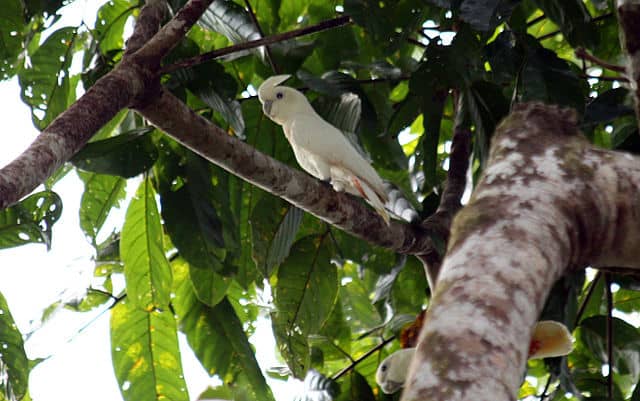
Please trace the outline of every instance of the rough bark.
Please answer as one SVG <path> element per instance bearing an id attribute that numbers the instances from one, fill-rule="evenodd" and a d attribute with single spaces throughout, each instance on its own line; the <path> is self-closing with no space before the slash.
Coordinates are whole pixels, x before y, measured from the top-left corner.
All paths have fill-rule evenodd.
<path id="1" fill-rule="evenodd" d="M 640 0 L 616 0 L 617 12 L 620 25 L 620 40 L 623 48 L 627 54 L 627 65 L 626 72 L 634 92 L 636 116 L 640 122 Z"/>
<path id="2" fill-rule="evenodd" d="M 640 214 L 640 160 L 630 155 L 594 148 L 578 133 L 573 112 L 538 104 L 519 105 L 499 127 L 494 138 L 488 166 L 469 203 L 454 219 L 448 249 L 422 332 L 402 400 L 445 400 L 504 401 L 516 399 L 525 365 L 531 332 L 553 283 L 569 269 L 583 267 L 589 264 L 596 266 L 612 265 L 635 268 L 640 265 L 640 227 L 636 224 Z"/>

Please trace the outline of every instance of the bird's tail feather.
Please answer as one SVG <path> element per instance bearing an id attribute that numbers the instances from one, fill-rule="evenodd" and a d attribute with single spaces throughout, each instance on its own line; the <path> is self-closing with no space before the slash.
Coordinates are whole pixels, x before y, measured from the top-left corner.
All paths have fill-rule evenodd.
<path id="1" fill-rule="evenodd" d="M 537 359 L 562 356 L 566 355 L 572 351 L 573 347 L 573 343 L 571 335 L 564 324 L 554 321 L 539 321 L 535 326 L 530 346 L 529 355 L 529 359 Z"/>
<path id="2" fill-rule="evenodd" d="M 352 176 L 351 179 L 354 186 L 358 191 L 363 198 L 372 206 L 383 219 L 388 227 L 390 224 L 390 218 L 388 213 L 385 208 L 384 201 L 380 197 L 370 186 L 366 181 L 361 180 L 354 176 Z"/>

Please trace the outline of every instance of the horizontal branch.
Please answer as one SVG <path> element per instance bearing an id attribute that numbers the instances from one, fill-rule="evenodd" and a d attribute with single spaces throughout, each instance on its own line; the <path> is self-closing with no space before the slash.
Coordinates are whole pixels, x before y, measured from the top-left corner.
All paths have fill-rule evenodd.
<path id="1" fill-rule="evenodd" d="M 333 19 L 324 21 L 314 25 L 307 27 L 269 36 L 259 39 L 242 43 L 216 50 L 163 67 L 159 73 L 163 74 L 169 73 L 184 68 L 200 64 L 233 53 L 276 43 L 317 32 L 338 27 L 352 23 L 350 16 L 344 16 Z"/>
<path id="2" fill-rule="evenodd" d="M 341 229 L 377 245 L 405 254 L 422 254 L 433 248 L 431 240 L 423 229 L 395 221 L 388 227 L 376 212 L 359 199 L 347 194 L 335 192 L 329 185 L 320 181 L 301 171 L 290 167 L 268 156 L 222 130 L 194 112 L 178 99 L 167 91 L 163 91 L 160 95 L 137 112 L 185 146 L 228 171 L 265 190 L 288 201 L 296 206 Z"/>

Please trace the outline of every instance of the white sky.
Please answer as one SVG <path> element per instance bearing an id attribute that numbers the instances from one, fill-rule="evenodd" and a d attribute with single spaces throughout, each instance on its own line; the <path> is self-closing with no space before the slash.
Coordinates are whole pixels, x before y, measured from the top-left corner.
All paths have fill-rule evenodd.
<path id="1" fill-rule="evenodd" d="M 48 252 L 43 244 L 32 244 L 0 251 L 0 290 L 6 298 L 16 323 L 23 334 L 33 332 L 24 345 L 31 359 L 49 357 L 34 369 L 30 377 L 30 391 L 33 401 L 84 401 L 90 399 L 96 401 L 116 401 L 122 399 L 113 373 L 109 335 L 109 312 L 97 317 L 101 310 L 81 313 L 60 309 L 42 327 L 38 328 L 43 310 L 56 301 L 73 299 L 84 292 L 92 278 L 94 266 L 92 261 L 93 249 L 85 239 L 79 225 L 78 215 L 82 184 L 75 174 L 71 172 L 53 188 L 63 198 L 63 212 L 60 220 L 54 225 L 52 250 Z M 32 125 L 29 108 L 20 100 L 19 86 L 16 78 L 0 83 L 0 113 L 5 127 L 0 135 L 0 167 L 8 163 L 28 146 L 38 133 Z M 184 336 L 180 335 L 184 374 L 191 399 L 195 400 L 206 387 L 220 382 L 210 379 L 187 345 Z M 55 27 L 77 26 L 82 18 L 92 27 L 97 8 L 107 1 L 77 0 L 69 6 Z M 276 365 L 275 346 L 269 322 L 262 320 L 251 340 L 256 345 L 257 355 L 263 369 Z M 268 379 L 278 400 L 290 400 L 294 386 Z M 105 230 L 119 229 L 124 211 L 119 209 L 108 221 Z M 254 342 L 258 337 L 261 343 Z"/>

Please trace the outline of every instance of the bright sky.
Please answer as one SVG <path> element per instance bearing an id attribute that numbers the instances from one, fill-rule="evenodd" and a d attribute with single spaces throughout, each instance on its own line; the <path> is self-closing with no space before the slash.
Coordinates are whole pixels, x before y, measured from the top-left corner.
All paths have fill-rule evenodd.
<path id="1" fill-rule="evenodd" d="M 69 301 L 81 296 L 92 280 L 94 265 L 92 259 L 93 249 L 85 239 L 79 226 L 78 212 L 83 183 L 72 172 L 55 185 L 54 190 L 64 199 L 61 219 L 54 225 L 52 250 L 47 252 L 45 246 L 33 244 L 0 251 L 0 291 L 6 297 L 13 316 L 21 332 L 28 337 L 25 345 L 29 358 L 47 358 L 34 369 L 30 377 L 30 390 L 33 401 L 84 401 L 90 399 L 96 401 L 116 401 L 122 399 L 113 373 L 109 335 L 109 312 L 100 315 L 101 310 L 81 313 L 60 309 L 39 328 L 43 310 L 56 301 Z M 0 109 L 5 128 L 0 135 L 0 167 L 5 165 L 27 148 L 37 133 L 31 122 L 29 108 L 20 101 L 20 90 L 16 79 L 0 83 Z M 218 380 L 210 379 L 188 346 L 184 336 L 180 335 L 184 371 L 190 396 L 193 401 L 209 385 L 219 384 Z M 63 26 L 77 26 L 82 18 L 92 27 L 96 9 L 107 1 L 77 0 L 67 7 L 61 20 L 55 24 L 54 30 Z M 276 365 L 275 346 L 269 323 L 264 319 L 257 326 L 257 331 L 251 339 L 257 350 L 257 357 L 263 369 Z M 282 401 L 291 399 L 292 386 L 277 380 L 269 380 L 277 399 Z M 119 209 L 109 218 L 103 231 L 110 232 L 115 228 L 120 229 L 124 211 Z"/>

